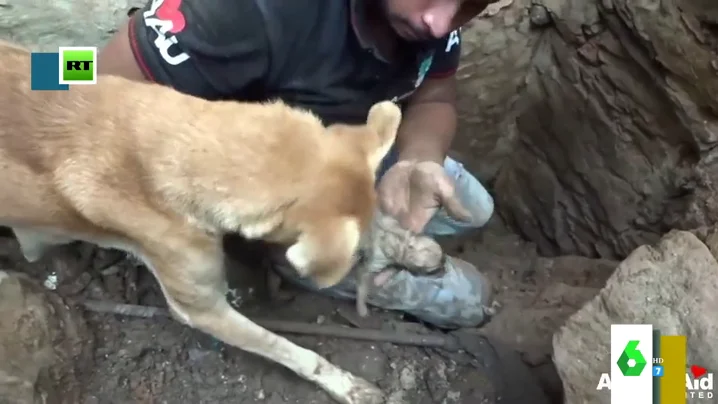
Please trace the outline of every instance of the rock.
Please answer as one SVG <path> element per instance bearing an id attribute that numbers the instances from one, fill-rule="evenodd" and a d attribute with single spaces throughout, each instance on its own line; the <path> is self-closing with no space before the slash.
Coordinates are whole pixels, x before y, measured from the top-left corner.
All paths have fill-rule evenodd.
<path id="1" fill-rule="evenodd" d="M 92 362 L 92 339 L 80 314 L 66 306 L 58 296 L 46 290 L 38 283 L 19 273 L 0 271 L 0 395 L 2 403 L 15 404 L 45 403 L 62 404 L 73 404 L 81 402 L 83 369 Z"/>
<path id="2" fill-rule="evenodd" d="M 464 83 L 462 90 L 471 92 L 476 99 L 507 100 L 488 112 L 475 107 L 473 120 L 494 124 L 506 133 L 504 140 L 516 136 L 515 146 L 500 169 L 495 188 L 498 210 L 508 223 L 536 244 L 543 255 L 571 254 L 620 260 L 639 245 L 656 242 L 669 228 L 688 229 L 717 222 L 718 208 L 713 181 L 718 169 L 718 76 L 711 63 L 718 58 L 718 2 L 703 0 L 534 0 L 532 5 L 547 8 L 553 23 L 547 27 L 526 39 L 522 56 L 491 57 L 493 64 L 481 63 L 486 45 L 472 47 L 471 36 L 463 42 L 477 82 Z M 491 75 L 519 70 L 529 72 L 524 81 L 516 76 L 502 83 L 502 91 L 489 85 L 500 82 Z M 498 116 L 516 120 L 513 134 L 506 130 L 502 120 L 488 121 Z M 512 26 L 492 24 L 492 29 L 514 35 Z M 523 92 L 502 98 L 498 95 L 518 90 L 516 83 L 521 83 Z M 508 53 L 520 48 L 517 44 L 502 51 Z"/>
<path id="3" fill-rule="evenodd" d="M 718 260 L 718 228 L 711 228 L 708 232 L 706 237 L 701 239 L 706 245 L 714 257 Z"/>
<path id="4" fill-rule="evenodd" d="M 548 25 L 552 22 L 551 18 L 550 13 L 545 7 L 539 4 L 533 4 L 529 10 L 530 20 L 533 25 L 537 27 L 543 27 Z"/>
<path id="5" fill-rule="evenodd" d="M 610 324 L 631 323 L 651 323 L 665 335 L 688 335 L 688 363 L 698 363 L 709 369 L 718 369 L 718 348 L 715 344 L 715 337 L 718 333 L 718 317 L 714 316 L 718 304 L 718 263 L 705 244 L 689 232 L 671 231 L 654 246 L 643 246 L 635 250 L 622 262 L 599 295 L 568 319 L 566 323 L 553 338 L 554 359 L 564 386 L 567 404 L 589 403 L 594 404 L 610 403 L 610 396 L 607 392 L 595 390 L 599 375 L 610 371 Z"/>
<path id="6" fill-rule="evenodd" d="M 141 6 L 146 2 L 142 0 L 59 0 L 50 2 L 42 0 L 5 0 L 0 7 L 0 38 L 13 41 L 38 51 L 57 51 L 57 46 L 98 46 L 104 44 L 115 31 L 119 23 L 127 19 L 127 11 L 133 6 Z"/>

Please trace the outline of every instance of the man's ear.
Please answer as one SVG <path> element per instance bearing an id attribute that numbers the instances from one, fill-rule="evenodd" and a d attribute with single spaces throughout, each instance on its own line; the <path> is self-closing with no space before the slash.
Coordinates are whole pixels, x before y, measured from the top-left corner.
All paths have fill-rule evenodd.
<path id="1" fill-rule="evenodd" d="M 367 121 L 367 127 L 375 133 L 378 137 L 378 142 L 368 148 L 368 161 L 373 171 L 376 171 L 387 154 L 395 142 L 402 117 L 401 109 L 397 105 L 390 101 L 383 101 L 373 105 L 369 111 Z"/>

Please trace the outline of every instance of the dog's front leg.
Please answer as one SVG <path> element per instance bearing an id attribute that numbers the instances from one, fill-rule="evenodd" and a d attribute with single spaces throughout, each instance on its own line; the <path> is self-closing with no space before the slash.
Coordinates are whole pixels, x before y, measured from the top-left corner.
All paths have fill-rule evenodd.
<path id="1" fill-rule="evenodd" d="M 146 259 L 161 286 L 173 314 L 181 321 L 203 331 L 228 344 L 270 359 L 290 369 L 302 377 L 316 383 L 342 404 L 383 404 L 383 393 L 370 383 L 335 366 L 314 352 L 299 346 L 259 326 L 232 308 L 221 291 L 224 280 L 223 260 L 220 241 L 203 240 L 182 245 L 157 243 L 150 249 L 145 246 Z"/>

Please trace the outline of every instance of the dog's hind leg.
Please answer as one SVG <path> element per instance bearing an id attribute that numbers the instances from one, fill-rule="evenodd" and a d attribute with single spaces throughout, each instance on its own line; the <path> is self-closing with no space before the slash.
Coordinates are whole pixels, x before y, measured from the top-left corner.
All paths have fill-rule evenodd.
<path id="1" fill-rule="evenodd" d="M 381 391 L 368 382 L 337 367 L 311 350 L 303 348 L 259 326 L 232 308 L 221 291 L 224 280 L 223 256 L 221 242 L 203 234 L 194 233 L 180 240 L 182 230 L 164 233 L 173 235 L 168 239 L 142 243 L 141 254 L 158 280 L 172 312 L 177 319 L 193 327 L 203 331 L 228 344 L 264 357 L 285 366 L 302 377 L 316 383 L 342 404 L 383 404 L 383 395 Z"/>
<path id="2" fill-rule="evenodd" d="M 33 229 L 20 227 L 13 227 L 13 231 L 23 254 L 27 261 L 31 263 L 37 262 L 51 248 L 55 246 L 67 244 L 73 241 L 71 238 Z"/>

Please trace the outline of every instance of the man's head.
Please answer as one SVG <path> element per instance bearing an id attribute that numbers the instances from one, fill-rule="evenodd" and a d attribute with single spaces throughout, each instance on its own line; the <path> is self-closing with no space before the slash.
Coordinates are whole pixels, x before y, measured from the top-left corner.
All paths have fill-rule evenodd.
<path id="1" fill-rule="evenodd" d="M 385 15 L 393 30 L 402 38 L 411 41 L 419 41 L 442 37 L 461 26 L 480 13 L 492 0 L 379 0 L 382 6 Z"/>

